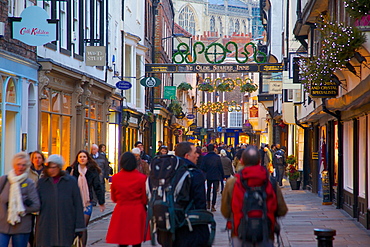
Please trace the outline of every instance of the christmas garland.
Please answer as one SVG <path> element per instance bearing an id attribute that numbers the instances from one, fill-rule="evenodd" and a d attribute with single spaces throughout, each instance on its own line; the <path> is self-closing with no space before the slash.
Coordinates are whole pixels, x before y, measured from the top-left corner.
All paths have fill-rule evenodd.
<path id="1" fill-rule="evenodd" d="M 360 18 L 366 15 L 370 14 L 370 4 L 369 0 L 347 0 L 343 3 L 345 3 L 345 7 L 350 16 L 354 18 Z"/>

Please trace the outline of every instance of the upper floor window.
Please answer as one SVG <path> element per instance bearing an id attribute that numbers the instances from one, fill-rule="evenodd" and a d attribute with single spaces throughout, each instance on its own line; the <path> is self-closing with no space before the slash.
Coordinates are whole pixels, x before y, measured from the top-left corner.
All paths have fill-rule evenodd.
<path id="1" fill-rule="evenodd" d="M 232 19 L 230 19 L 229 28 L 229 35 L 233 35 L 234 31 L 235 33 L 234 24 L 234 20 Z"/>
<path id="2" fill-rule="evenodd" d="M 195 35 L 195 17 L 193 11 L 188 7 L 190 6 L 186 6 L 186 7 L 182 9 L 179 15 L 179 25 L 185 29 L 187 31 L 193 35 Z"/>
<path id="3" fill-rule="evenodd" d="M 218 18 L 219 26 L 219 30 L 218 31 L 221 36 L 223 35 L 223 26 L 222 22 L 221 17 Z"/>
<path id="4" fill-rule="evenodd" d="M 12 78 L 10 79 L 9 79 L 6 90 L 6 102 L 11 103 L 17 103 L 16 100 L 17 99 L 16 96 L 16 89 L 15 84 Z"/>
<path id="5" fill-rule="evenodd" d="M 239 34 L 240 32 L 240 25 L 239 20 L 236 20 L 235 23 L 235 31 L 234 29 L 235 33 Z"/>
<path id="6" fill-rule="evenodd" d="M 216 31 L 215 28 L 215 19 L 213 15 L 210 20 L 210 30 L 211 32 L 215 32 Z"/>
<path id="7" fill-rule="evenodd" d="M 228 115 L 229 113 L 229 118 L 228 118 L 229 120 L 228 122 L 229 126 L 227 127 L 231 128 L 236 127 L 240 127 L 241 129 L 242 125 L 242 112 L 238 112 L 234 111 L 235 112 L 229 112 Z"/>

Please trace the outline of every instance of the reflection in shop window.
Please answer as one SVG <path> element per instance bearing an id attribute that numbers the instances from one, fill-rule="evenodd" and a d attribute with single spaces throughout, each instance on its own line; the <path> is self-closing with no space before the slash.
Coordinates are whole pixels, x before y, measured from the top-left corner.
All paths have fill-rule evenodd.
<path id="1" fill-rule="evenodd" d="M 52 143 L 51 144 L 51 153 L 54 154 L 60 154 L 60 144 L 61 146 L 60 137 L 60 125 L 59 127 L 60 121 L 60 116 L 58 115 L 53 114 L 52 116 L 51 131 L 52 135 L 51 136 Z"/>
<path id="2" fill-rule="evenodd" d="M 60 93 L 55 91 L 53 91 L 52 94 L 51 105 L 52 103 L 52 112 L 61 112 L 60 103 Z"/>
<path id="3" fill-rule="evenodd" d="M 95 119 L 96 119 L 95 110 L 96 110 L 95 107 L 95 103 L 91 103 L 90 106 L 90 118 Z"/>
<path id="4" fill-rule="evenodd" d="M 66 164 L 70 165 L 70 159 L 69 161 L 70 153 L 70 147 L 67 143 L 71 143 L 71 137 L 70 133 L 71 123 L 71 117 L 67 116 L 63 116 L 62 119 L 62 132 L 61 147 L 61 151 L 63 155 L 63 157 L 65 157 Z"/>
<path id="5" fill-rule="evenodd" d="M 42 112 L 41 115 L 41 134 L 40 138 L 41 148 L 42 153 L 47 156 L 49 153 L 49 114 L 44 112 Z"/>
<path id="6" fill-rule="evenodd" d="M 6 91 L 6 102 L 11 103 L 16 103 L 16 91 L 15 84 L 12 78 L 10 78 L 8 82 L 7 88 Z"/>
<path id="7" fill-rule="evenodd" d="M 41 101 L 41 110 L 44 111 L 49 111 L 49 106 L 50 102 L 49 95 L 49 91 L 45 89 L 44 91 L 43 89 L 43 97 L 44 97 Z"/>
<path id="8" fill-rule="evenodd" d="M 62 104 L 63 108 L 62 113 L 65 114 L 71 114 L 71 106 L 72 108 L 71 99 L 71 95 L 65 94 L 63 96 L 63 100 Z"/>

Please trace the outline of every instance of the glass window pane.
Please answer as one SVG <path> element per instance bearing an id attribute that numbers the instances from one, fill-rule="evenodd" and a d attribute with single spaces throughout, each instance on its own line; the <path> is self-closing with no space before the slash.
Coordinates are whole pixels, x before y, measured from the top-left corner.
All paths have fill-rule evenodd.
<path id="1" fill-rule="evenodd" d="M 52 100 L 51 98 L 52 102 L 52 112 L 59 112 L 57 113 L 61 112 L 60 105 L 61 107 L 60 100 L 60 93 L 55 91 L 54 91 L 52 93 Z"/>
<path id="2" fill-rule="evenodd" d="M 90 121 L 90 147 L 93 143 L 98 144 L 97 142 L 96 135 L 96 122 L 94 121 Z"/>
<path id="3" fill-rule="evenodd" d="M 49 153 L 49 115 L 48 113 L 42 112 L 41 115 L 41 131 L 40 140 L 41 152 L 47 156 Z"/>
<path id="4" fill-rule="evenodd" d="M 101 136 L 102 124 L 101 122 L 97 122 L 97 142 L 96 142 L 98 145 L 102 143 L 103 143 L 102 140 Z"/>
<path id="5" fill-rule="evenodd" d="M 10 79 L 9 79 L 6 91 L 6 102 L 12 103 L 16 103 L 16 91 L 15 84 L 12 78 Z"/>
<path id="6" fill-rule="evenodd" d="M 71 113 L 71 106 L 72 108 L 71 101 L 71 95 L 65 94 L 63 96 L 63 100 L 62 105 L 63 107 L 62 112 L 63 114 L 67 114 L 70 115 Z"/>
<path id="7" fill-rule="evenodd" d="M 96 107 L 97 107 L 96 110 L 97 118 L 98 120 L 102 120 L 102 114 L 103 116 L 102 111 L 102 105 L 101 104 L 97 104 Z"/>
<path id="8" fill-rule="evenodd" d="M 70 151 L 71 135 L 70 131 L 71 117 L 63 116 L 62 119 L 62 143 L 61 147 L 62 147 L 61 155 L 64 157 L 66 166 L 68 166 L 70 163 Z"/>
<path id="9" fill-rule="evenodd" d="M 0 105 L 2 103 L 2 99 L 3 89 L 3 81 L 4 77 L 0 77 Z"/>
<path id="10" fill-rule="evenodd" d="M 84 147 L 85 145 L 84 149 L 87 149 L 88 148 L 89 140 L 89 121 L 87 120 L 85 120 L 85 124 L 84 128 L 85 132 L 84 141 Z"/>
<path id="11" fill-rule="evenodd" d="M 50 97 L 49 90 L 44 89 L 43 94 L 43 99 L 41 101 L 41 110 L 44 111 L 49 111 L 49 107 Z"/>
<path id="12" fill-rule="evenodd" d="M 90 108 L 90 118 L 95 119 L 96 119 L 96 104 L 92 102 L 91 101 Z"/>
<path id="13" fill-rule="evenodd" d="M 51 141 L 52 139 L 51 146 L 51 154 L 60 154 L 60 144 L 61 146 L 60 137 L 60 126 L 59 128 L 60 120 L 60 116 L 58 115 L 52 115 L 51 120 Z"/>
<path id="14" fill-rule="evenodd" d="M 87 108 L 85 108 L 85 117 L 88 118 L 89 116 L 89 109 Z M 89 106 L 89 101 L 86 101 L 85 104 L 87 106 Z"/>

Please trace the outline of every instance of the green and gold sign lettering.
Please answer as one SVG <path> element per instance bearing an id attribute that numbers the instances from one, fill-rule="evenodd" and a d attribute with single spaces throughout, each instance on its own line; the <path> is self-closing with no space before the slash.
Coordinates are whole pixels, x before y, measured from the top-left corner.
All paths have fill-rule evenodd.
<path id="1" fill-rule="evenodd" d="M 264 53 L 258 50 L 257 46 L 254 43 L 250 42 L 244 45 L 242 52 L 239 52 L 238 44 L 232 41 L 228 42 L 224 45 L 221 43 L 212 43 L 206 46 L 204 43 L 198 41 L 194 43 L 191 49 L 188 44 L 184 43 L 178 44 L 177 48 L 177 52 L 174 53 L 172 59 L 175 64 L 193 64 L 197 62 L 199 55 L 203 55 L 207 61 L 211 64 L 219 64 L 223 62 L 226 58 L 228 54 L 234 54 L 235 60 L 240 64 L 249 63 L 247 62 L 265 63 L 267 60 L 267 55 Z"/>

